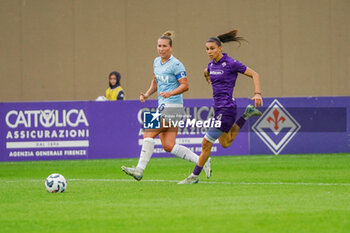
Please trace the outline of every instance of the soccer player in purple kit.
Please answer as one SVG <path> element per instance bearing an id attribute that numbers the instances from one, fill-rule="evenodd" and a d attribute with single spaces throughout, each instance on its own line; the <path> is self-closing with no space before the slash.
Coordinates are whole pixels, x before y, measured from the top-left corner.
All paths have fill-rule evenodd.
<path id="1" fill-rule="evenodd" d="M 213 143 L 218 139 L 220 144 L 225 148 L 231 145 L 239 131 L 243 126 L 247 119 L 253 116 L 261 116 L 261 112 L 254 107 L 262 106 L 263 102 L 261 97 L 260 80 L 259 74 L 252 69 L 235 60 L 222 51 L 222 43 L 234 41 L 239 42 L 245 39 L 241 37 L 237 37 L 237 30 L 234 30 L 216 37 L 210 37 L 206 43 L 206 52 L 211 60 L 204 72 L 204 75 L 208 83 L 212 85 L 213 93 L 215 116 L 215 120 L 221 120 L 221 128 L 209 128 L 202 142 L 202 151 L 199 159 L 194 169 L 192 174 L 178 184 L 189 184 L 198 183 L 199 179 L 199 175 L 202 170 L 205 163 L 208 160 Z M 236 121 L 236 115 L 237 107 L 236 102 L 233 98 L 233 91 L 238 73 L 241 73 L 252 78 L 255 90 L 254 97 L 250 99 L 254 101 L 256 106 L 248 105 L 243 115 Z"/>

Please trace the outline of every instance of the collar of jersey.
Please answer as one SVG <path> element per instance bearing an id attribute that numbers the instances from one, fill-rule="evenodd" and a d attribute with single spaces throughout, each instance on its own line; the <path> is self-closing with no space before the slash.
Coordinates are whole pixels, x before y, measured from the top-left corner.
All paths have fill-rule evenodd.
<path id="1" fill-rule="evenodd" d="M 226 58 L 227 57 L 227 53 L 223 53 L 223 57 L 217 62 L 216 63 L 213 59 L 213 63 L 215 64 L 219 64 L 223 62 Z"/>
<path id="2" fill-rule="evenodd" d="M 169 62 L 173 57 L 173 55 L 171 55 L 169 59 L 164 63 L 162 63 L 161 57 L 160 60 L 160 64 L 163 65 Z"/>

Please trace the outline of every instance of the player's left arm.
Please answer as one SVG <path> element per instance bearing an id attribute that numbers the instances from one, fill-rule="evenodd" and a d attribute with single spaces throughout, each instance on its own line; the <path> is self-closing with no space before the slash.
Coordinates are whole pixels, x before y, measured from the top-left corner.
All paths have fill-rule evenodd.
<path id="1" fill-rule="evenodd" d="M 189 90 L 189 87 L 187 78 L 186 76 L 179 79 L 178 80 L 178 81 L 180 84 L 177 88 L 169 92 L 161 92 L 159 95 L 165 98 L 168 98 L 175 95 L 181 94 Z"/>
<path id="2" fill-rule="evenodd" d="M 125 91 L 119 91 L 117 98 L 117 100 L 124 100 L 125 95 L 124 92 Z"/>
<path id="3" fill-rule="evenodd" d="M 258 73 L 252 69 L 248 67 L 247 67 L 244 73 L 247 76 L 252 78 L 253 79 L 254 89 L 254 97 L 251 98 L 252 101 L 253 99 L 255 103 L 255 107 L 263 106 L 263 102 L 261 94 L 260 79 L 260 77 Z"/>

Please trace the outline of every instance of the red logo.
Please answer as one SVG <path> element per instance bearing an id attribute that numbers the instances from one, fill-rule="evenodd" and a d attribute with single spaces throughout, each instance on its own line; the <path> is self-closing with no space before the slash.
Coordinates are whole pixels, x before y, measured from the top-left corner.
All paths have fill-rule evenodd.
<path id="1" fill-rule="evenodd" d="M 269 124 L 270 123 L 273 122 L 274 124 L 274 129 L 277 130 L 279 129 L 278 123 L 281 121 L 283 123 L 284 123 L 286 119 L 282 116 L 279 118 L 279 116 L 280 112 L 276 109 L 273 111 L 273 115 L 274 117 L 273 119 L 270 115 L 267 120 Z"/>

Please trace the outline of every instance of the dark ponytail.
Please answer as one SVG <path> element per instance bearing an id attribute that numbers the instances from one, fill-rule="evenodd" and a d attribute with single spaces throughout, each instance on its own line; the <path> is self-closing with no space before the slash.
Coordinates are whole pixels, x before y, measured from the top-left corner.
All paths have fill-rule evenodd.
<path id="1" fill-rule="evenodd" d="M 237 36 L 238 30 L 232 30 L 232 31 L 222 34 L 217 37 L 212 37 L 207 40 L 207 42 L 214 42 L 219 46 L 223 45 L 220 43 L 225 43 L 233 41 L 239 42 L 237 43 L 241 44 L 241 41 L 246 41 L 243 37 L 239 37 Z"/>

